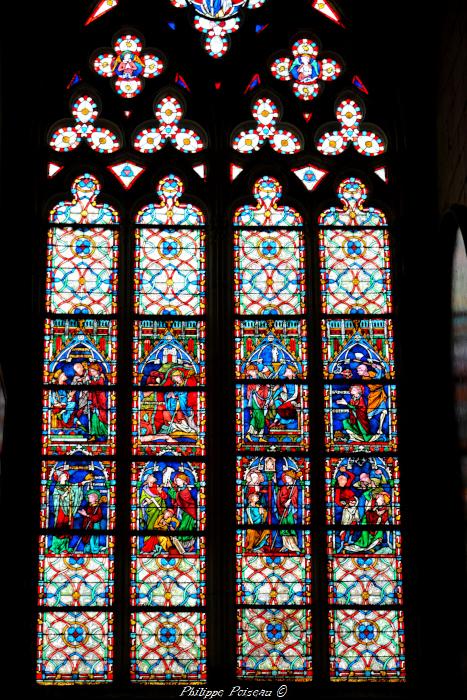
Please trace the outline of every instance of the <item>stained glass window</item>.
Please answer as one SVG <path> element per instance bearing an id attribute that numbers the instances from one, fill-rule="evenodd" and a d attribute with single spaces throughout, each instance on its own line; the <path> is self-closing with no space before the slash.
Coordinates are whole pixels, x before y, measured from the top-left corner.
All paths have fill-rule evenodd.
<path id="1" fill-rule="evenodd" d="M 51 134 L 49 138 L 49 144 L 52 149 L 58 152 L 69 152 L 75 149 L 82 143 L 86 143 L 93 150 L 99 153 L 112 153 L 120 149 L 122 145 L 122 140 L 115 125 L 98 119 L 100 113 L 99 100 L 92 95 L 84 93 L 77 93 L 72 102 L 72 113 L 73 119 L 60 122 L 51 129 Z"/>
<path id="2" fill-rule="evenodd" d="M 145 84 L 145 79 L 158 77 L 163 71 L 165 61 L 161 55 L 151 53 L 143 49 L 144 41 L 143 37 L 137 34 L 117 34 L 113 40 L 113 50 L 104 50 L 104 54 L 99 49 L 91 59 L 91 64 L 93 68 L 99 75 L 112 80 L 112 86 L 117 93 L 123 97 L 130 99 L 140 94 Z"/>
<path id="3" fill-rule="evenodd" d="M 328 577 L 329 585 L 330 668 L 331 678 L 338 681 L 398 680 L 405 678 L 404 623 L 402 609 L 401 536 L 400 530 L 399 484 L 396 390 L 394 380 L 393 335 L 389 246 L 386 216 L 379 209 L 364 206 L 369 191 L 359 178 L 349 177 L 341 182 L 336 192 L 341 205 L 328 207 L 319 217 L 324 394 L 326 463 L 326 492 Z"/>
<path id="4" fill-rule="evenodd" d="M 213 61 L 217 72 L 203 72 L 203 93 L 190 100 L 201 80 L 191 65 L 178 66 L 167 49 L 154 48 L 149 22 L 142 33 L 126 26 L 113 27 L 88 53 L 88 86 L 77 70 L 68 85 L 70 110 L 62 110 L 44 138 L 50 155 L 47 177 L 66 184 L 69 194 L 53 197 L 45 242 L 41 464 L 38 552 L 37 680 L 40 684 L 197 685 L 213 682 L 209 630 L 226 620 L 227 665 L 239 680 L 306 682 L 400 681 L 405 679 L 402 539 L 404 524 L 400 505 L 398 400 L 391 234 L 385 207 L 368 205 L 371 180 L 359 170 L 367 163 L 381 186 L 389 180 L 384 157 L 390 143 L 379 126 L 366 122 L 368 88 L 358 75 L 346 75 L 347 63 L 309 27 L 281 38 L 237 87 L 238 107 L 229 114 L 218 98 L 235 84 L 221 82 L 223 61 Z M 250 10 L 267 9 L 267 0 L 166 0 L 173 15 L 189 13 L 211 59 L 226 56 L 232 34 L 246 28 Z M 310 17 L 319 13 L 342 27 L 341 15 L 331 2 L 311 2 Z M 106 15 L 107 30 L 117 2 L 97 3 L 86 24 Z M 216 528 L 223 530 L 225 553 L 213 544 Z M 269 24 L 257 25 L 255 40 L 262 41 Z M 202 125 L 191 120 L 204 101 Z"/>
<path id="5" fill-rule="evenodd" d="M 184 186 L 180 177 L 170 174 L 160 180 L 157 187 L 158 201 L 145 205 L 137 213 L 135 235 L 134 346 L 133 453 L 138 460 L 132 466 L 131 499 L 132 526 L 131 601 L 131 679 L 141 683 L 184 683 L 206 681 L 205 586 L 205 465 L 202 458 L 206 451 L 205 352 L 205 218 L 202 210 L 184 197 Z"/>
<path id="6" fill-rule="evenodd" d="M 385 152 L 387 147 L 385 137 L 379 128 L 362 123 L 364 112 L 363 102 L 358 98 L 352 95 L 348 97 L 344 96 L 338 103 L 336 111 L 337 124 L 331 124 L 327 127 L 323 127 L 316 133 L 316 148 L 325 155 L 331 156 L 340 155 L 351 145 L 355 148 L 358 153 L 367 156 L 378 156 Z"/>
<path id="7" fill-rule="evenodd" d="M 271 64 L 271 72 L 276 79 L 284 81 L 292 81 L 292 88 L 295 95 L 303 101 L 311 101 L 320 94 L 324 82 L 335 80 L 342 71 L 342 61 L 330 56 L 319 58 L 319 44 L 315 37 L 308 35 L 295 41 L 291 48 L 292 57 L 279 55 Z"/>
<path id="8" fill-rule="evenodd" d="M 254 185 L 254 205 L 246 204 L 237 210 L 234 217 L 235 333 L 237 387 L 236 391 L 237 507 L 237 595 L 238 611 L 237 654 L 238 674 L 245 678 L 311 678 L 311 616 L 306 606 L 311 602 L 311 552 L 309 511 L 310 505 L 309 460 L 303 456 L 309 448 L 308 409 L 308 393 L 303 381 L 307 376 L 307 346 L 303 223 L 301 215 L 292 207 L 282 204 L 282 187 L 276 178 L 264 175 Z"/>
<path id="9" fill-rule="evenodd" d="M 91 173 L 83 173 L 73 181 L 70 199 L 57 202 L 50 212 L 47 257 L 47 268 L 42 442 L 43 462 L 41 485 L 38 594 L 39 598 L 37 680 L 41 683 L 100 683 L 112 681 L 113 671 L 114 536 L 116 487 L 115 464 L 108 458 L 116 453 L 115 426 L 117 335 L 116 311 L 119 213 L 102 197 L 100 181 Z"/>
<path id="10" fill-rule="evenodd" d="M 282 155 L 293 154 L 303 149 L 303 138 L 298 129 L 289 125 L 285 126 L 281 121 L 282 109 L 281 105 L 277 99 L 267 95 L 263 95 L 253 102 L 251 109 L 252 115 L 255 121 L 242 124 L 235 130 L 231 146 L 240 153 L 249 154 L 259 150 L 267 143 L 276 152 Z"/>
<path id="11" fill-rule="evenodd" d="M 133 143 L 135 150 L 143 154 L 157 152 L 170 143 L 176 149 L 184 153 L 196 153 L 206 148 L 207 140 L 200 127 L 182 119 L 185 111 L 184 103 L 180 95 L 165 93 L 156 99 L 154 105 L 154 113 L 158 122 L 148 122 L 142 130 L 137 132 Z"/>
<path id="12" fill-rule="evenodd" d="M 212 58 L 222 58 L 228 50 L 230 45 L 230 35 L 240 28 L 242 10 L 256 9 L 262 6 L 268 0 L 169 0 L 176 8 L 191 8 L 195 11 L 194 20 L 194 27 L 204 35 L 204 48 Z"/>

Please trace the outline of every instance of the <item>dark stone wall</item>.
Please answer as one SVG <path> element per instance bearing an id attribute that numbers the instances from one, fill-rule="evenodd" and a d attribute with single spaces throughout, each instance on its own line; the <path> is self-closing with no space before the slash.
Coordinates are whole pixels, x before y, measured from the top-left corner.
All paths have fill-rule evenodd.
<path id="1" fill-rule="evenodd" d="M 465 439 L 466 423 L 466 377 L 458 357 L 465 357 L 465 338 L 463 309 L 467 301 L 458 290 L 451 314 L 445 313 L 453 301 L 451 295 L 455 278 L 457 283 L 467 272 L 467 259 L 462 253 L 462 244 L 457 240 L 458 254 L 454 257 L 458 229 L 462 233 L 465 247 L 467 239 L 467 3 L 463 0 L 453 0 L 444 7 L 444 18 L 440 31 L 437 106 L 437 146 L 438 204 L 441 224 L 438 233 L 440 248 L 441 271 L 437 301 L 444 318 L 441 322 L 443 347 L 457 355 L 457 361 L 450 365 L 454 382 L 448 377 L 447 387 L 456 416 L 457 429 L 453 448 L 448 452 L 453 460 L 449 483 L 452 499 L 451 507 L 458 508 L 454 512 L 454 525 L 464 536 L 463 543 L 461 535 L 452 550 L 454 565 L 452 576 L 454 586 L 465 590 L 467 566 L 466 548 L 467 544 L 467 468 Z M 462 658 L 461 685 L 465 688 L 467 684 L 467 647 L 465 633 L 467 626 L 466 605 L 459 609 L 459 632 L 457 637 Z M 463 522 L 461 508 L 462 500 L 464 507 Z"/>
<path id="2" fill-rule="evenodd" d="M 448 7 L 441 35 L 440 46 L 438 97 L 438 153 L 439 175 L 439 202 L 441 215 L 449 207 L 455 204 L 467 205 L 467 45 L 467 3 L 463 0 L 457 0 Z"/>

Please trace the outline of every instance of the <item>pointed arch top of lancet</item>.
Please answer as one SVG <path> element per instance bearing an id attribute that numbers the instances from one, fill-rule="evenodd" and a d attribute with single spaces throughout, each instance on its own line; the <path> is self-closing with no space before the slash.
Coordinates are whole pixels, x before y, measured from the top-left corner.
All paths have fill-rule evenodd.
<path id="1" fill-rule="evenodd" d="M 136 218 L 136 223 L 140 225 L 155 226 L 164 225 L 187 226 L 202 226 L 205 222 L 205 216 L 201 209 L 191 203 L 181 203 L 180 199 L 184 191 L 184 184 L 180 177 L 173 174 L 169 174 L 158 181 L 156 191 L 161 201 L 155 203 L 151 203 L 141 208 L 138 212 Z"/>
<path id="2" fill-rule="evenodd" d="M 364 203 L 368 195 L 368 189 L 360 179 L 355 177 L 348 177 L 339 184 L 337 192 L 337 196 L 342 206 L 341 208 L 333 206 L 323 211 L 320 215 L 318 221 L 319 225 L 332 226 L 386 226 L 387 222 L 385 214 L 380 210 L 373 207 L 364 208 Z"/>
<path id="3" fill-rule="evenodd" d="M 58 202 L 50 211 L 49 220 L 52 223 L 69 224 L 86 224 L 101 225 L 112 224 L 114 225 L 119 223 L 119 215 L 116 209 L 108 203 L 98 203 L 97 200 L 101 190 L 101 186 L 99 180 L 92 174 L 85 172 L 74 180 L 71 189 L 72 199 Z"/>
<path id="4" fill-rule="evenodd" d="M 256 206 L 248 205 L 244 205 L 236 210 L 234 217 L 234 225 L 243 227 L 248 226 L 302 226 L 303 220 L 300 214 L 288 205 L 281 206 L 278 203 L 282 196 L 282 187 L 278 180 L 271 176 L 265 175 L 256 181 L 254 186 L 253 193 L 256 202 Z"/>

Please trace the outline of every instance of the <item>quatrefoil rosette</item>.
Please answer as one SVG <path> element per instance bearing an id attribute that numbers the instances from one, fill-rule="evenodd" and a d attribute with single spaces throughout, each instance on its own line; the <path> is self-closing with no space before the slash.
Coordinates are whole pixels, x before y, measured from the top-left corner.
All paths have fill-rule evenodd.
<path id="1" fill-rule="evenodd" d="M 96 122 L 101 110 L 98 99 L 88 93 L 74 94 L 71 104 L 71 111 L 74 121 L 69 119 L 58 122 L 51 128 L 48 139 L 49 147 L 58 152 L 69 152 L 77 148 L 81 142 L 86 141 L 91 149 L 99 153 L 113 153 L 121 148 L 123 139 L 116 125 L 103 119 Z"/>
<path id="2" fill-rule="evenodd" d="M 270 68 L 273 75 L 276 79 L 283 81 L 292 81 L 292 88 L 295 95 L 300 99 L 306 101 L 311 101 L 321 92 L 325 82 L 333 81 L 342 73 L 343 63 L 340 57 L 329 54 L 319 59 L 320 45 L 316 38 L 307 35 L 294 42 L 291 48 L 292 57 L 280 56 L 271 63 Z"/>
<path id="3" fill-rule="evenodd" d="M 132 98 L 140 94 L 144 86 L 145 79 L 158 77 L 163 71 L 166 63 L 165 59 L 161 53 L 157 55 L 148 51 L 143 50 L 144 38 L 136 33 L 115 34 L 112 42 L 113 46 L 113 52 L 109 49 L 100 49 L 91 56 L 91 65 L 94 71 L 104 77 L 111 79 L 112 86 L 119 95 L 125 98 Z"/>
<path id="4" fill-rule="evenodd" d="M 182 120 L 185 108 L 181 98 L 172 94 L 166 94 L 162 97 L 156 98 L 154 105 L 154 112 L 158 123 L 150 122 L 143 124 L 136 130 L 133 142 L 134 148 L 141 153 L 150 154 L 160 150 L 169 143 L 178 150 L 186 154 L 196 153 L 206 148 L 207 144 L 207 138 L 200 126 L 187 120 Z"/>
<path id="5" fill-rule="evenodd" d="M 267 0 L 170 0 L 173 5 L 178 8 L 187 8 L 192 7 L 195 12 L 194 19 L 194 25 L 196 29 L 205 35 L 204 42 L 204 47 L 211 57 L 220 58 L 225 55 L 230 45 L 229 35 L 237 31 L 240 27 L 240 19 L 237 14 L 243 9 L 256 9 L 262 6 Z"/>
<path id="6" fill-rule="evenodd" d="M 365 114 L 363 102 L 353 97 L 339 98 L 336 109 L 336 116 L 338 123 L 323 127 L 316 132 L 315 137 L 316 148 L 324 155 L 334 156 L 343 153 L 351 144 L 361 155 L 372 156 L 379 156 L 387 150 L 387 140 L 382 130 L 372 124 L 362 122 Z M 335 126 L 341 128 L 331 129 Z"/>
<path id="7" fill-rule="evenodd" d="M 246 122 L 240 125 L 233 133 L 231 141 L 232 148 L 240 153 L 249 154 L 259 150 L 265 143 L 269 143 L 272 149 L 281 155 L 289 155 L 299 152 L 303 147 L 303 137 L 297 128 L 279 121 L 282 115 L 282 107 L 279 101 L 264 94 L 255 100 L 252 106 L 252 115 L 256 122 Z"/>

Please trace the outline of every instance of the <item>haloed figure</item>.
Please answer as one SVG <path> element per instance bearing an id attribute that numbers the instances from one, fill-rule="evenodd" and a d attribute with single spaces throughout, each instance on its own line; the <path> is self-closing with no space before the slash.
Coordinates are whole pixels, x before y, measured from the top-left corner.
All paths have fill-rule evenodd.
<path id="1" fill-rule="evenodd" d="M 53 496 L 53 508 L 55 519 L 55 528 L 66 531 L 74 527 L 74 518 L 76 515 L 83 497 L 83 488 L 81 483 L 70 483 L 70 477 L 68 471 L 64 471 L 58 477 L 54 476 L 57 482 L 54 489 Z M 66 533 L 53 536 L 50 551 L 56 554 L 69 551 L 70 534 Z"/>
<path id="2" fill-rule="evenodd" d="M 166 508 L 167 495 L 164 490 L 158 483 L 154 474 L 149 474 L 146 478 L 141 491 L 140 498 L 140 507 L 142 523 L 147 530 L 151 530 L 155 529 L 159 518 Z M 144 542 L 142 548 L 142 552 L 151 552 L 157 544 L 157 537 L 154 535 L 149 535 L 144 538 Z"/>
<path id="3" fill-rule="evenodd" d="M 196 529 L 196 502 L 191 492 L 189 482 L 189 476 L 183 472 L 179 472 L 174 475 L 173 486 L 168 491 L 169 494 L 177 508 L 177 516 L 180 522 L 179 529 L 189 534 L 179 535 L 178 540 L 184 545 L 186 552 L 193 547 L 194 539 L 190 533 Z"/>
<path id="4" fill-rule="evenodd" d="M 102 440 L 106 439 L 108 434 L 107 419 L 107 399 L 105 391 L 97 390 L 89 393 L 90 415 L 90 429 L 91 439 Z M 105 376 L 99 363 L 91 363 L 89 366 L 89 378 L 92 383 L 102 385 L 105 383 Z"/>
<path id="5" fill-rule="evenodd" d="M 364 387 L 361 385 L 352 385 L 350 388 L 350 400 L 343 399 L 338 399 L 336 403 L 343 406 L 347 406 L 349 410 L 349 417 L 342 422 L 343 429 L 348 433 L 351 439 L 360 442 L 368 442 L 371 438 L 370 427 L 367 410 L 367 405 L 364 398 Z"/>

